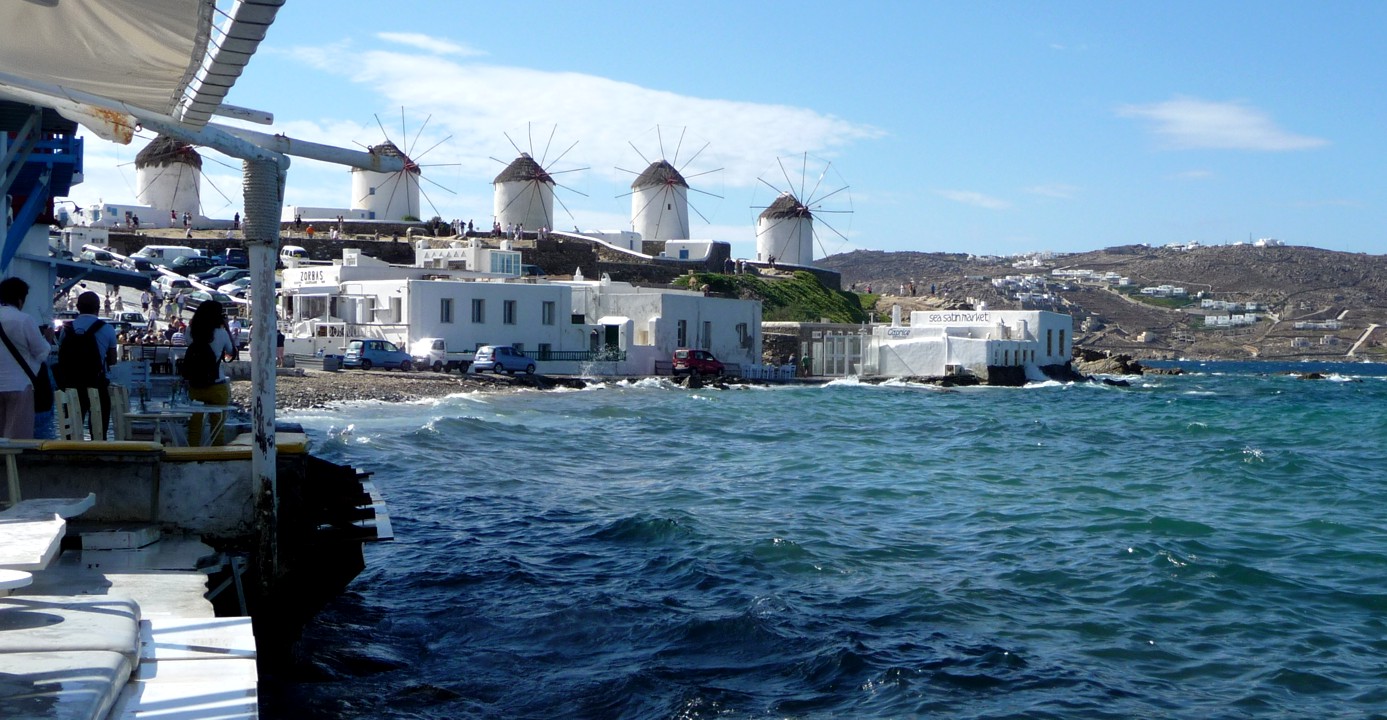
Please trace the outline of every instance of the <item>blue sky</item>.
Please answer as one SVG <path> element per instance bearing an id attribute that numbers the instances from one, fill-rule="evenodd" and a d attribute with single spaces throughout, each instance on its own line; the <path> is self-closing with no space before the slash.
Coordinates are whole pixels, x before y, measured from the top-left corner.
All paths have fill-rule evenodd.
<path id="1" fill-rule="evenodd" d="M 473 3 L 409 0 L 388 4 L 343 0 L 331 3 L 288 2 L 228 102 L 274 112 L 276 133 L 350 147 L 381 142 L 376 115 L 397 145 L 402 135 L 426 170 L 424 214 L 491 222 L 491 179 L 517 154 L 506 136 L 561 170 L 559 228 L 629 228 L 629 183 L 647 158 L 671 157 L 682 132 L 679 164 L 696 188 L 723 198 L 693 193 L 692 236 L 731 241 L 738 256 L 754 255 L 754 217 L 776 188 L 824 177 L 820 188 L 849 187 L 822 204 L 834 232 L 822 230 L 818 255 L 865 249 L 1011 254 L 1033 251 L 1079 251 L 1130 243 L 1226 243 L 1263 237 L 1336 250 L 1381 253 L 1387 224 L 1387 70 L 1387 2 L 1068 2 L 696 3 Z M 72 189 L 75 201 L 134 202 L 133 158 L 145 141 L 123 147 L 88 138 L 85 183 Z M 286 204 L 346 207 L 351 183 L 343 169 L 297 158 L 289 172 Z M 224 218 L 239 210 L 239 163 L 206 151 L 205 213 Z M 708 148 L 685 166 L 692 149 Z"/>

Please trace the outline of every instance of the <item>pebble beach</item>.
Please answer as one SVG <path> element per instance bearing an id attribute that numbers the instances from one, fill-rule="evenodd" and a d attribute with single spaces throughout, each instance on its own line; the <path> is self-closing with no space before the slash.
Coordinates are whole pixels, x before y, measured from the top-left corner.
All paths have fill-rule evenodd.
<path id="1" fill-rule="evenodd" d="M 276 380 L 276 409 L 281 411 L 327 407 L 340 402 L 361 401 L 404 402 L 468 392 L 505 392 L 517 388 L 546 389 L 561 384 L 569 386 L 581 381 L 556 379 L 543 376 L 507 376 L 425 372 L 349 371 L 334 372 L 304 369 L 301 374 L 280 374 Z M 250 380 L 236 380 L 231 385 L 231 401 L 247 409 L 251 406 L 252 386 Z"/>

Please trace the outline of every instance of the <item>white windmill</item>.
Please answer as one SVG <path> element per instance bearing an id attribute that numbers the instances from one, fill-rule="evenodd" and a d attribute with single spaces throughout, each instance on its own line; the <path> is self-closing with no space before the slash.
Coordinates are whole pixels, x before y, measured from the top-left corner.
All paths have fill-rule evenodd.
<path id="1" fill-rule="evenodd" d="M 578 168 L 551 171 L 546 165 L 547 157 L 557 126 L 552 129 L 539 160 L 535 159 L 532 133 L 528 125 L 529 152 L 522 151 L 508 133 L 504 135 L 519 154 L 494 180 L 494 220 L 502 227 L 520 226 L 528 230 L 553 229 L 555 220 L 553 208 L 556 199 L 554 191 L 556 186 L 586 196 L 570 187 L 558 184 L 554 179 L 554 175 L 588 169 Z M 576 141 L 555 158 L 549 167 L 557 165 L 577 143 Z M 562 200 L 557 200 L 560 206 L 572 217 Z"/>
<path id="2" fill-rule="evenodd" d="M 427 193 L 423 193 L 419 180 L 429 180 L 422 175 L 422 166 L 416 160 L 452 137 L 445 138 L 415 158 L 411 158 L 414 148 L 432 116 L 421 125 L 408 149 L 402 149 L 390 139 L 378 117 L 375 117 L 385 139 L 382 143 L 367 148 L 368 152 L 384 157 L 400 157 L 404 163 L 404 169 L 389 174 L 352 167 L 352 210 L 365 210 L 369 219 L 395 221 L 421 219 L 420 196 L 428 199 Z M 406 137 L 404 114 L 402 108 L 402 138 Z M 454 192 L 433 182 L 448 193 Z"/>
<path id="3" fill-rule="evenodd" d="M 709 146 L 705 143 L 680 164 L 680 157 L 687 129 L 681 129 L 671 160 L 666 152 L 662 129 L 658 125 L 655 129 L 660 153 L 659 159 L 652 161 L 631 142 L 631 146 L 648 166 L 639 173 L 621 168 L 617 169 L 637 175 L 631 186 L 631 221 L 633 229 L 643 240 L 663 241 L 690 238 L 689 208 L 693 210 L 707 224 L 708 218 L 688 201 L 689 190 L 720 199 L 719 195 L 690 187 L 688 179 L 719 172 L 721 168 L 688 174 L 684 174 Z"/>
<path id="4" fill-rule="evenodd" d="M 181 217 L 185 212 L 193 216 L 201 216 L 200 189 L 202 158 L 192 145 L 161 133 L 135 156 L 137 203 L 161 210 L 168 210 Z"/>
<path id="5" fill-rule="evenodd" d="M 756 219 L 757 262 L 812 267 L 816 243 L 824 256 L 829 254 L 815 221 L 846 242 L 848 238 L 827 221 L 826 215 L 853 213 L 848 187 L 832 169 L 832 163 L 812 159 L 805 153 L 800 158 L 801 171 L 797 184 L 785 167 L 785 158 L 777 158 L 776 162 L 785 184 L 780 187 L 760 177 L 759 181 L 776 192 L 774 200 L 764 207 Z M 831 182 L 826 187 L 825 180 L 831 178 Z"/>

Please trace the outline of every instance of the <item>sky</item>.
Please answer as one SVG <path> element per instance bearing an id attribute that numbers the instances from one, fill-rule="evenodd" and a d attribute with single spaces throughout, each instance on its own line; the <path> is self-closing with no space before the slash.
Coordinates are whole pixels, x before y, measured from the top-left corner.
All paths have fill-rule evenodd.
<path id="1" fill-rule="evenodd" d="M 390 138 L 424 167 L 423 215 L 491 224 L 493 178 L 523 150 L 557 174 L 557 229 L 630 229 L 629 184 L 651 159 L 668 158 L 690 179 L 691 237 L 729 241 L 737 257 L 754 257 L 755 217 L 781 190 L 792 189 L 818 211 L 816 257 L 862 249 L 1007 255 L 1041 251 L 1077 252 L 1124 244 L 1227 243 L 1270 237 L 1292 245 L 1381 254 L 1387 223 L 1387 2 L 1349 0 L 1326 2 L 820 2 L 582 3 L 335 0 L 331 3 L 288 1 L 227 102 L 275 113 L 274 133 L 356 149 Z M 135 202 L 133 157 L 153 135 L 147 132 L 125 147 L 87 136 L 84 181 L 69 196 L 80 204 Z M 286 205 L 347 207 L 353 198 L 347 169 L 296 157 L 289 170 Z M 227 219 L 240 209 L 240 162 L 206 149 L 202 195 L 205 215 Z"/>

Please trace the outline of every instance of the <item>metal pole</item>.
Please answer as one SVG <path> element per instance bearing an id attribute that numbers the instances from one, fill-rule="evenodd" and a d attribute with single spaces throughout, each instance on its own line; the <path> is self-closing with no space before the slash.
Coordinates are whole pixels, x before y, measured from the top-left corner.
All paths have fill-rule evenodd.
<path id="1" fill-rule="evenodd" d="M 275 426 L 276 375 L 275 356 L 277 326 L 274 278 L 279 242 L 280 217 L 288 160 L 282 164 L 265 160 L 243 160 L 244 235 L 251 272 L 251 357 L 253 402 L 252 411 L 252 473 L 257 490 L 257 510 L 264 533 L 260 555 L 262 588 L 272 586 L 278 573 L 278 493 L 276 467 L 277 457 Z"/>

